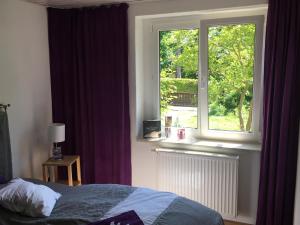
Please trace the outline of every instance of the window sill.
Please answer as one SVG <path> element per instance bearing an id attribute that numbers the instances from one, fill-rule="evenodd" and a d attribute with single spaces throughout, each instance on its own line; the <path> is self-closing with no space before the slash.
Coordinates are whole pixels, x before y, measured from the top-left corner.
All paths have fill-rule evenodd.
<path id="1" fill-rule="evenodd" d="M 232 142 L 226 141 L 206 140 L 202 140 L 194 138 L 188 138 L 180 140 L 181 139 L 169 138 L 150 138 L 148 139 L 140 138 L 136 141 L 142 142 L 153 143 L 161 145 L 166 144 L 171 144 L 181 146 L 182 146 L 203 147 L 217 149 L 215 148 L 221 149 L 225 149 L 230 150 L 228 149 L 238 150 L 259 151 L 261 151 L 261 144 L 259 143 L 250 143 Z"/>

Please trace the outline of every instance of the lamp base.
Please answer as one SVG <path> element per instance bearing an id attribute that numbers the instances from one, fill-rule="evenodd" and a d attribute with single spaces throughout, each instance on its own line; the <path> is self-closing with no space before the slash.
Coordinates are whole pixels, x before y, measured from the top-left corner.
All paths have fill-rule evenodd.
<path id="1" fill-rule="evenodd" d="M 63 156 L 61 152 L 61 147 L 55 146 L 53 148 L 53 154 L 52 158 L 55 160 L 62 160 L 63 158 Z"/>

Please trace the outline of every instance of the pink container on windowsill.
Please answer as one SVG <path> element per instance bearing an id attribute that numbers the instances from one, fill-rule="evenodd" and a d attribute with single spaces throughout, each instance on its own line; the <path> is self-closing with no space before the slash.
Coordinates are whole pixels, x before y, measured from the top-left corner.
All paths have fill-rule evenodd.
<path id="1" fill-rule="evenodd" d="M 185 129 L 183 128 L 181 128 L 177 130 L 177 135 L 178 139 L 185 139 Z"/>

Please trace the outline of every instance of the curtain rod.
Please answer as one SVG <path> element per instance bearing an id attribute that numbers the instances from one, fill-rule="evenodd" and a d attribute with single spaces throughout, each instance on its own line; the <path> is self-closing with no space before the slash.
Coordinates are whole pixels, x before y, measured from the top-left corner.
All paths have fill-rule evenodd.
<path id="1" fill-rule="evenodd" d="M 108 7 L 116 5 L 125 4 L 123 3 L 130 5 L 142 3 L 145 3 L 158 2 L 162 0 L 125 0 L 127 1 L 114 2 L 100 3 L 102 2 L 96 3 L 86 3 L 79 4 L 81 3 L 75 4 L 60 4 L 62 5 L 57 4 L 57 5 L 46 3 L 47 4 L 42 4 L 43 5 L 50 8 L 64 9 L 89 8 L 95 8 L 103 6 L 107 6 Z M 39 1 L 31 1 L 31 2 L 40 4 Z M 169 1 L 173 1 L 171 0 L 166 0 Z"/>
<path id="2" fill-rule="evenodd" d="M 71 5 L 65 4 L 67 5 L 53 5 L 49 4 L 45 5 L 47 8 L 64 9 L 80 9 L 89 8 L 93 9 L 94 8 L 104 7 L 111 8 L 109 7 L 119 6 L 123 4 L 130 4 L 127 2 L 113 2 L 111 3 L 107 3 L 89 4 L 79 4 L 75 5 L 69 4 Z"/>

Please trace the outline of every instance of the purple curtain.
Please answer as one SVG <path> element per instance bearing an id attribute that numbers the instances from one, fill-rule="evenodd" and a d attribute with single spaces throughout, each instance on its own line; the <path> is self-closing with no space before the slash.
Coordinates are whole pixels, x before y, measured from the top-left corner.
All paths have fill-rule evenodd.
<path id="1" fill-rule="evenodd" d="M 267 25 L 265 57 L 264 86 L 264 118 L 263 141 L 261 164 L 259 196 L 257 219 L 257 225 L 293 225 L 293 218 L 295 191 L 297 160 L 298 147 L 300 92 L 300 63 L 299 59 L 300 41 L 300 4 L 299 0 L 269 0 L 269 5 Z"/>
<path id="2" fill-rule="evenodd" d="M 92 8 L 70 9 L 58 9 L 48 8 L 48 15 L 51 77 L 53 113 L 53 121 L 66 123 L 66 141 L 62 144 L 63 154 L 77 154 L 81 156 L 82 178 L 84 183 L 110 183 L 131 184 L 131 155 L 130 132 L 129 103 L 128 76 L 128 39 L 127 4 L 121 4 Z"/>

